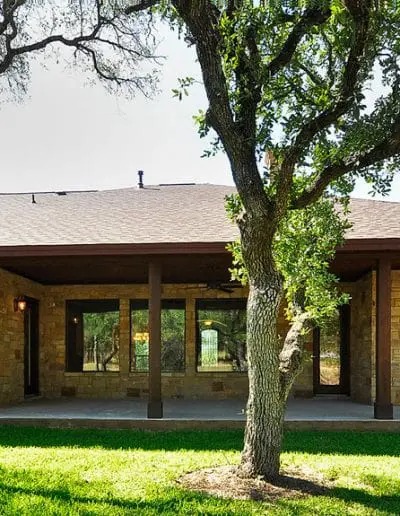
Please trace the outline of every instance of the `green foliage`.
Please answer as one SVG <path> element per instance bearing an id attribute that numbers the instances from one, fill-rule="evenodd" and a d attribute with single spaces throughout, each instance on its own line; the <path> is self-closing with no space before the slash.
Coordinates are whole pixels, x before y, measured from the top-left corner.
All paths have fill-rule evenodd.
<path id="1" fill-rule="evenodd" d="M 333 163 L 351 161 L 354 165 L 347 175 L 347 185 L 354 185 L 355 178 L 362 177 L 371 185 L 371 192 L 385 194 L 389 192 L 394 170 L 399 167 L 399 152 L 387 160 L 383 157 L 365 167 L 356 158 L 383 142 L 393 121 L 399 117 L 400 31 L 400 8 L 393 2 L 377 2 L 372 9 L 368 32 L 368 41 L 364 52 L 358 59 L 360 63 L 355 86 L 347 92 L 346 85 L 349 80 L 346 70 L 354 37 L 354 21 L 347 3 L 340 0 L 327 0 L 319 2 L 301 1 L 277 2 L 251 1 L 241 2 L 235 10 L 230 9 L 231 2 L 221 0 L 213 2 L 220 9 L 219 26 L 220 43 L 219 56 L 225 77 L 230 107 L 238 127 L 255 124 L 254 146 L 256 154 L 260 159 L 267 148 L 279 160 L 294 143 L 305 124 L 345 101 L 350 101 L 343 113 L 318 131 L 310 143 L 304 147 L 296 164 L 294 176 L 302 180 L 302 192 L 308 189 L 320 172 Z M 324 23 L 314 24 L 302 37 L 288 63 L 271 73 L 271 63 L 284 49 L 295 26 L 308 9 L 330 9 L 330 14 Z M 165 11 L 166 15 L 185 35 L 189 44 L 193 44 L 194 40 L 174 9 L 170 5 Z M 203 110 L 195 119 L 201 138 L 209 133 L 210 123 Z M 218 136 L 210 141 L 210 145 L 203 155 L 208 157 L 225 150 Z M 265 171 L 266 196 L 273 200 L 276 192 L 273 177 Z M 376 100 L 370 100 L 370 90 L 376 87 L 379 76 L 384 86 Z M 259 92 L 254 120 L 248 118 L 255 91 Z M 185 78 L 179 88 L 173 93 L 180 98 L 187 93 Z M 294 183 L 292 195 L 298 187 Z"/>
<path id="2" fill-rule="evenodd" d="M 287 316 L 289 320 L 293 318 L 299 305 L 317 325 L 323 325 L 326 320 L 335 315 L 337 306 L 348 301 L 348 296 L 339 292 L 337 288 L 337 278 L 329 270 L 329 263 L 333 258 L 337 247 L 343 243 L 345 232 L 350 226 L 346 218 L 346 204 L 345 199 L 335 204 L 334 199 L 329 197 L 323 197 L 313 204 L 302 210 L 290 210 L 282 221 L 274 240 L 273 254 L 278 269 L 282 275 L 287 306 Z M 228 246 L 233 255 L 232 277 L 246 285 L 248 279 L 246 268 L 243 261 L 239 240 Z M 241 212 L 240 198 L 236 195 L 229 198 L 226 205 L 230 216 L 234 218 Z"/>
<path id="3" fill-rule="evenodd" d="M 174 97 L 178 98 L 178 100 L 182 100 L 183 96 L 188 96 L 189 94 L 189 88 L 194 84 L 195 80 L 193 77 L 187 77 L 183 78 L 178 78 L 178 88 L 172 90 L 173 96 Z"/>

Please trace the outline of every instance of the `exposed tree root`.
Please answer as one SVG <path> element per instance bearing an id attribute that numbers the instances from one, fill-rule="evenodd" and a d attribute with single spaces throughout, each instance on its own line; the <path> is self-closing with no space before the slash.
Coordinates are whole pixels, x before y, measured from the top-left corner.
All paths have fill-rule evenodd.
<path id="1" fill-rule="evenodd" d="M 260 478 L 243 478 L 238 475 L 238 468 L 234 466 L 220 466 L 222 467 L 209 468 L 188 473 L 178 480 L 178 484 L 188 489 L 202 492 L 223 498 L 256 500 L 273 502 L 281 498 L 299 498 L 312 495 L 324 495 L 328 494 L 333 484 L 317 472 L 309 468 L 288 468 L 278 477 L 272 481 L 267 481 Z"/>

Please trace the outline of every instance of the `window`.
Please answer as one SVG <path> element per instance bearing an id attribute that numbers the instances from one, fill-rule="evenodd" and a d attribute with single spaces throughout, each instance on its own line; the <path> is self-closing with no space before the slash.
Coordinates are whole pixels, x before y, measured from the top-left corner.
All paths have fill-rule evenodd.
<path id="1" fill-rule="evenodd" d="M 234 371 L 243 372 L 247 371 L 246 352 L 246 299 L 221 299 L 211 300 L 205 299 L 196 301 L 197 341 L 197 371 L 202 372 L 230 372 Z"/>
<path id="2" fill-rule="evenodd" d="M 67 358 L 66 371 L 73 372 L 114 371 L 119 371 L 119 300 L 85 300 L 83 301 L 67 301 L 66 307 L 67 327 L 66 341 L 67 345 L 66 354 Z"/>
<path id="3" fill-rule="evenodd" d="M 161 366 L 163 372 L 177 372 L 184 370 L 185 315 L 185 304 L 184 300 L 163 300 L 161 311 Z M 148 371 L 149 367 L 149 313 L 147 300 L 135 300 L 131 302 L 131 371 Z"/>

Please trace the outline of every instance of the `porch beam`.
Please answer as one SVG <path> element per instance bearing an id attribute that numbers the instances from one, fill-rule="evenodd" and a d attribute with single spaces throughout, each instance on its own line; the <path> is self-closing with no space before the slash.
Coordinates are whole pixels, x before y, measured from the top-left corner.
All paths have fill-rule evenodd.
<path id="1" fill-rule="evenodd" d="M 149 263 L 149 397 L 147 414 L 148 418 L 163 418 L 163 408 L 161 386 L 161 265 L 157 260 Z"/>
<path id="2" fill-rule="evenodd" d="M 377 419 L 393 419 L 393 406 L 391 402 L 391 260 L 387 257 L 383 257 L 378 260 L 377 274 L 376 293 L 377 304 L 376 302 L 376 399 L 374 409 L 374 417 Z"/>

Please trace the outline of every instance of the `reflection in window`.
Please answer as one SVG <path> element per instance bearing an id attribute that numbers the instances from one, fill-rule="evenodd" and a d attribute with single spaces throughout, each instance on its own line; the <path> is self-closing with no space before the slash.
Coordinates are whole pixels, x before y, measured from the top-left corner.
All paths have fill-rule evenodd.
<path id="1" fill-rule="evenodd" d="M 185 318 L 185 302 L 182 300 L 163 300 L 161 310 L 161 363 L 162 371 L 166 372 L 183 371 L 184 367 Z M 131 302 L 131 371 L 148 371 L 149 367 L 149 313 L 147 300 L 135 300 Z"/>
<path id="2" fill-rule="evenodd" d="M 67 372 L 119 371 L 119 302 L 115 300 L 85 300 L 83 301 L 67 301 Z"/>
<path id="3" fill-rule="evenodd" d="M 234 371 L 243 372 L 247 371 L 246 352 L 246 301 L 242 299 L 225 299 L 209 300 L 197 300 L 196 307 L 197 333 L 197 368 L 198 372 L 212 371 L 229 372 Z"/>
<path id="4" fill-rule="evenodd" d="M 340 332 L 339 311 L 336 317 L 327 323 L 324 327 L 320 329 L 320 336 L 319 341 L 320 351 L 320 384 L 325 385 L 336 386 L 340 384 L 340 349 L 341 345 L 340 338 Z"/>

